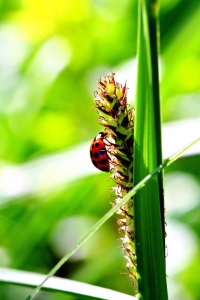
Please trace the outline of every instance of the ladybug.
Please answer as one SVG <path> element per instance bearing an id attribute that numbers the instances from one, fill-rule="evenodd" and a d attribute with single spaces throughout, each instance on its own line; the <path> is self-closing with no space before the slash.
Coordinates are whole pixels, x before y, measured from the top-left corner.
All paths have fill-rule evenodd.
<path id="1" fill-rule="evenodd" d="M 107 152 L 103 138 L 107 135 L 107 133 L 102 131 L 96 136 L 91 144 L 90 149 L 90 154 L 91 160 L 94 166 L 98 169 L 105 172 L 109 172 L 110 170 L 109 158 Z"/>

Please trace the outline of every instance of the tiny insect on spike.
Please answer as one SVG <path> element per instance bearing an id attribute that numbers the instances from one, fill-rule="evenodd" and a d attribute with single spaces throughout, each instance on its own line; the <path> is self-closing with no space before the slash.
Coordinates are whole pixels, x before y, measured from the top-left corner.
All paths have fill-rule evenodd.
<path id="1" fill-rule="evenodd" d="M 110 167 L 109 160 L 107 152 L 105 145 L 104 140 L 103 140 L 106 134 L 105 132 L 100 132 L 94 139 L 90 147 L 90 154 L 91 160 L 94 166 L 98 169 L 105 172 L 109 172 L 110 171 Z"/>

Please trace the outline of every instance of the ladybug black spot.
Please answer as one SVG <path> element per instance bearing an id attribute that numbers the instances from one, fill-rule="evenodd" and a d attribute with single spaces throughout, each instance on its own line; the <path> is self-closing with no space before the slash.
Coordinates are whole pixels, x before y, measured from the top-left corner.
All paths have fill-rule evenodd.
<path id="1" fill-rule="evenodd" d="M 94 152 L 93 155 L 93 157 L 97 159 L 99 157 L 99 153 L 98 152 Z"/>
<path id="2" fill-rule="evenodd" d="M 95 144 L 96 149 L 97 148 L 99 147 L 99 143 L 97 141 Z"/>
<path id="3" fill-rule="evenodd" d="M 107 164 L 107 159 L 102 159 L 101 162 L 101 164 Z"/>
<path id="4" fill-rule="evenodd" d="M 93 155 L 93 152 L 91 150 L 90 152 L 90 156 L 92 159 Z"/>
<path id="5" fill-rule="evenodd" d="M 100 169 L 100 170 L 105 172 L 109 172 L 109 168 L 107 167 L 102 167 L 98 169 Z"/>

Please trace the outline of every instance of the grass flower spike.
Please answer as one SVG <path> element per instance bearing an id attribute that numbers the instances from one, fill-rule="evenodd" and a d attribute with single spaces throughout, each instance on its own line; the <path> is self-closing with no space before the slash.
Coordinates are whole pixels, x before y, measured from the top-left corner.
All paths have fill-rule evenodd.
<path id="1" fill-rule="evenodd" d="M 115 73 L 111 73 L 111 75 L 100 77 L 98 90 L 95 91 L 95 111 L 97 111 L 99 124 L 105 128 L 97 136 L 92 143 L 90 148 L 91 160 L 96 167 L 102 171 L 111 172 L 111 177 L 117 185 L 110 190 L 117 196 L 113 204 L 114 206 L 123 197 L 126 195 L 133 186 L 133 143 L 134 123 L 135 109 L 128 104 L 127 103 L 127 89 L 126 84 L 123 86 L 115 81 L 114 77 Z M 117 214 L 122 216 L 118 219 L 119 229 L 124 235 L 121 239 L 122 241 L 122 250 L 125 254 L 127 261 L 126 266 L 135 284 L 136 282 L 136 270 L 133 219 L 133 199 L 130 199 L 126 204 L 122 206 Z"/>

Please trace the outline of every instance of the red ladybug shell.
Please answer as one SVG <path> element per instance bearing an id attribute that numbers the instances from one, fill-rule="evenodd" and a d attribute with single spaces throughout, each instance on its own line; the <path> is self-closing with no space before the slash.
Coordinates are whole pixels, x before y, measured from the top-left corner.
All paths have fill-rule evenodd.
<path id="1" fill-rule="evenodd" d="M 103 135 L 101 132 L 93 141 L 91 144 L 90 149 L 90 154 L 91 160 L 94 166 L 100 170 L 105 172 L 109 172 L 110 170 L 109 160 L 106 148 L 105 149 L 105 144 L 103 140 Z"/>

